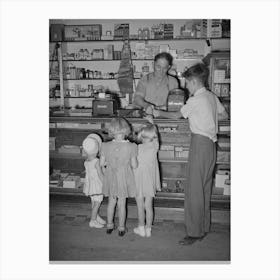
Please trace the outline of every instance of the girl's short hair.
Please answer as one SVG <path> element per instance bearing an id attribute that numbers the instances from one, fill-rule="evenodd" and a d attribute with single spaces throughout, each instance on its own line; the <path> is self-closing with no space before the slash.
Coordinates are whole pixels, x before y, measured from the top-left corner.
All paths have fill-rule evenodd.
<path id="1" fill-rule="evenodd" d="M 195 78 L 199 80 L 199 81 L 205 85 L 206 84 L 207 84 L 209 74 L 209 70 L 207 66 L 205 64 L 201 63 L 197 63 L 186 70 L 182 75 L 184 78 L 189 79 Z"/>
<path id="2" fill-rule="evenodd" d="M 113 118 L 110 123 L 108 127 L 108 131 L 111 136 L 114 136 L 118 134 L 124 134 L 122 135 L 127 136 L 131 133 L 131 129 L 129 123 L 123 118 Z"/>
<path id="3" fill-rule="evenodd" d="M 151 141 L 158 138 L 158 131 L 156 126 L 152 124 L 149 124 L 141 128 L 138 134 L 138 140 L 143 141 L 143 139 L 149 139 Z"/>

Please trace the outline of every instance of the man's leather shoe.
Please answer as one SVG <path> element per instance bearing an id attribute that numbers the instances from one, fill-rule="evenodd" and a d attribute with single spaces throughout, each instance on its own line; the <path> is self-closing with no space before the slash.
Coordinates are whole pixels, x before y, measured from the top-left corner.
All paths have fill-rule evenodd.
<path id="1" fill-rule="evenodd" d="M 200 237 L 196 237 L 186 236 L 185 238 L 179 241 L 179 244 L 182 245 L 191 245 L 197 241 L 201 241 L 204 237 L 205 236 Z"/>

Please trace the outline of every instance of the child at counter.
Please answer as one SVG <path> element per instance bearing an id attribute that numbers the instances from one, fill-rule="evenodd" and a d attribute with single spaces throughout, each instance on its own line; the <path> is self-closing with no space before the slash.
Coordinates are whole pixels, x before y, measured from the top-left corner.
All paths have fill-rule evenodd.
<path id="1" fill-rule="evenodd" d="M 114 215 L 116 203 L 118 208 L 118 218 L 119 222 L 118 231 L 119 236 L 124 236 L 126 231 L 125 225 L 126 211 L 126 197 L 135 197 L 136 190 L 134 176 L 132 169 L 137 167 L 137 145 L 126 140 L 126 137 L 130 134 L 131 130 L 130 126 L 124 118 L 113 118 L 109 125 L 108 129 L 109 135 L 113 136 L 113 140 L 102 144 L 100 162 L 101 165 L 104 169 L 104 178 L 103 191 L 104 195 L 109 197 L 107 211 L 107 234 L 111 234 L 114 229 Z"/>
<path id="2" fill-rule="evenodd" d="M 102 141 L 100 137 L 96 134 L 90 134 L 83 142 L 82 146 L 84 151 L 86 155 L 86 159 L 84 163 L 86 173 L 84 186 L 83 191 L 86 196 L 90 196 L 92 205 L 91 218 L 89 225 L 90 227 L 99 228 L 103 228 L 106 223 L 98 214 L 101 203 L 103 199 L 102 188 L 103 175 L 102 171 L 100 167 L 99 160 L 97 157 L 101 146 Z"/>
<path id="3" fill-rule="evenodd" d="M 153 217 L 153 198 L 156 192 L 161 190 L 160 184 L 160 180 L 158 163 L 157 154 L 159 147 L 158 137 L 157 130 L 156 126 L 152 124 L 148 124 L 139 131 L 138 138 L 142 143 L 138 145 L 138 154 L 137 158 L 138 162 L 138 167 L 134 170 L 136 186 L 136 198 L 138 213 L 138 227 L 134 228 L 134 233 L 139 235 L 143 237 L 151 237 L 151 232 Z M 146 221 L 146 227 L 145 224 L 145 219 Z"/>

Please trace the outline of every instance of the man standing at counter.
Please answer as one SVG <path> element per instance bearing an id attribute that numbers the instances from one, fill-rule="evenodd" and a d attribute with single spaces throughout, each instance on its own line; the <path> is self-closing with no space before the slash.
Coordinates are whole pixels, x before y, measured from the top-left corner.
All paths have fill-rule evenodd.
<path id="1" fill-rule="evenodd" d="M 156 55 L 154 59 L 154 72 L 148 74 L 141 78 L 138 83 L 134 97 L 134 104 L 143 108 L 146 112 L 146 113 L 150 114 L 152 110 L 152 106 L 155 106 L 157 108 L 165 108 L 168 96 L 169 91 L 179 87 L 177 79 L 174 77 L 167 74 L 172 65 L 173 59 L 169 53 L 163 52 Z"/>
<path id="2" fill-rule="evenodd" d="M 189 119 L 190 129 L 192 133 L 189 154 L 188 175 L 187 173 L 188 183 L 185 193 L 185 217 L 186 235 L 184 239 L 178 242 L 182 245 L 189 245 L 199 240 L 203 239 L 210 229 L 210 201 L 213 178 L 213 173 L 216 160 L 216 146 L 218 127 L 218 120 L 228 118 L 227 112 L 216 96 L 205 88 L 209 73 L 208 68 L 203 64 L 195 64 L 182 74 L 186 79 L 186 86 L 189 91 L 189 99 L 179 112 L 170 112 L 157 110 L 153 110 L 154 117 L 163 117 L 177 119 L 183 117 Z"/>

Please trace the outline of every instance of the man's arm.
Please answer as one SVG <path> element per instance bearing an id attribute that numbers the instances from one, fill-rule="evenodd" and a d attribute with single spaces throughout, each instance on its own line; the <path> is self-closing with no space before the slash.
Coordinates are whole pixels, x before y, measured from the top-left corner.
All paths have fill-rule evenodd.
<path id="1" fill-rule="evenodd" d="M 152 105 L 152 104 L 146 101 L 145 101 L 143 96 L 139 95 L 136 94 L 134 98 L 134 104 L 140 107 L 145 109 L 150 106 Z"/>
<path id="2" fill-rule="evenodd" d="M 156 117 L 160 117 L 172 119 L 179 119 L 183 117 L 182 113 L 181 112 L 181 111 L 174 112 L 170 112 L 159 110 L 155 110 L 154 108 L 153 112 L 153 116 Z"/>

